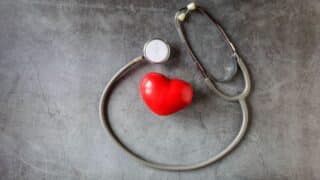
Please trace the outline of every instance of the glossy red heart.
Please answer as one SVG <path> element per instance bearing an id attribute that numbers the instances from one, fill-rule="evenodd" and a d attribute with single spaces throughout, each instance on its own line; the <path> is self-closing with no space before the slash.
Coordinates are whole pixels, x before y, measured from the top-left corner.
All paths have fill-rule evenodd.
<path id="1" fill-rule="evenodd" d="M 184 108 L 190 104 L 192 100 L 193 92 L 192 86 L 188 83 L 182 80 L 176 79 L 170 79 L 164 75 L 156 72 L 150 72 L 144 76 L 140 84 L 140 93 L 146 105 L 155 113 L 159 115 L 168 115 L 176 112 Z"/>

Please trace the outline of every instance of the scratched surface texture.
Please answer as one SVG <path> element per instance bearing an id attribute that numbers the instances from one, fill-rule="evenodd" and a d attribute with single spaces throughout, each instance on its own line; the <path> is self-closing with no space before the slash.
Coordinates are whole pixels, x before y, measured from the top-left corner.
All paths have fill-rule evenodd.
<path id="1" fill-rule="evenodd" d="M 250 107 L 250 128 L 241 145 L 226 158 L 206 168 L 189 172 L 168 172 L 151 169 L 136 163 L 115 146 L 102 127 L 98 115 L 98 103 L 100 94 L 106 83 L 119 68 L 133 58 L 142 54 L 143 43 L 155 36 L 168 41 L 174 47 L 170 62 L 164 65 L 144 65 L 128 75 L 115 89 L 111 99 L 109 108 L 112 125 L 125 144 L 145 157 L 158 162 L 183 163 L 191 163 L 206 159 L 223 149 L 233 138 L 239 129 L 241 121 L 241 113 L 239 104 L 225 101 L 210 92 L 205 86 L 202 78 L 194 67 L 175 30 L 173 18 L 176 11 L 187 4 L 187 1 L 167 1 L 147 0 L 143 1 L 117 0 L 0 0 L 0 179 L 6 180 L 19 179 L 65 179 L 152 180 L 163 179 L 167 180 L 222 179 L 247 180 L 320 179 L 320 82 L 320 2 L 316 0 L 260 0 L 256 1 L 244 0 L 223 0 L 197 1 L 221 22 L 239 49 L 250 70 L 253 82 L 253 90 L 248 100 Z M 155 116 L 146 108 L 140 99 L 137 87 L 143 74 L 150 71 L 155 71 L 186 80 L 195 87 L 195 95 L 193 104 L 179 113 L 166 117 Z M 214 77 L 222 77 L 224 64 L 230 63 L 229 51 L 214 27 L 210 26 L 208 21 L 199 15 L 193 15 L 186 26 L 189 37 L 200 58 Z M 244 85 L 239 72 L 233 82 L 226 84 L 219 84 L 220 88 L 232 94 L 240 92 Z"/>

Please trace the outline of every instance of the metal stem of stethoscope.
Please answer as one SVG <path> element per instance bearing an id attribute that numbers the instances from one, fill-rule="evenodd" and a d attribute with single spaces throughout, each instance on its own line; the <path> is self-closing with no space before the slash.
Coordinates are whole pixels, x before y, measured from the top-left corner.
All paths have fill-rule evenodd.
<path id="1" fill-rule="evenodd" d="M 113 87 L 121 78 L 121 77 L 125 76 L 126 72 L 132 69 L 133 67 L 146 61 L 146 60 L 153 63 L 156 62 L 165 62 L 167 57 L 163 55 L 164 59 L 159 59 L 162 61 L 153 61 L 144 54 L 144 56 L 140 56 L 132 60 L 115 73 L 107 84 L 104 89 L 101 96 L 99 106 L 99 113 L 103 126 L 104 126 L 114 142 L 125 152 L 134 159 L 144 165 L 161 170 L 178 171 L 192 170 L 204 167 L 219 160 L 224 157 L 234 149 L 239 143 L 243 137 L 247 129 L 248 123 L 248 109 L 246 104 L 245 99 L 249 93 L 250 89 L 250 81 L 248 72 L 246 67 L 244 63 L 237 53 L 235 48 L 231 42 L 222 28 L 216 22 L 212 17 L 212 20 L 214 23 L 223 34 L 224 38 L 231 48 L 237 60 L 238 65 L 242 71 L 244 79 L 245 84 L 245 88 L 239 95 L 231 96 L 225 94 L 215 87 L 214 81 L 209 78 L 204 67 L 202 66 L 200 62 L 194 54 L 192 49 L 185 37 L 183 33 L 180 24 L 180 20 L 182 23 L 187 14 L 191 11 L 197 9 L 208 16 L 208 15 L 205 11 L 198 7 L 196 7 L 194 3 L 190 3 L 183 11 L 179 11 L 175 18 L 177 24 L 177 28 L 179 35 L 182 40 L 187 46 L 190 54 L 197 67 L 200 71 L 204 78 L 205 83 L 211 90 L 224 99 L 228 100 L 233 101 L 237 100 L 240 105 L 242 113 L 242 121 L 240 129 L 238 133 L 229 145 L 222 150 L 222 151 L 206 160 L 194 164 L 182 165 L 175 165 L 159 163 L 150 161 L 142 157 L 128 148 L 128 147 L 123 144 L 119 138 L 115 133 L 110 123 L 108 116 L 108 104 L 109 96 L 111 95 Z"/>

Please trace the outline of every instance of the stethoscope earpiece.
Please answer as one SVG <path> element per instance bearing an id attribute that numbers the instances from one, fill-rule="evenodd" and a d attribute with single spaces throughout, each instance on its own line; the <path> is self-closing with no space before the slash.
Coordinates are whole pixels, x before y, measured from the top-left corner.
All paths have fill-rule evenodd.
<path id="1" fill-rule="evenodd" d="M 182 8 L 176 13 L 175 18 L 176 19 L 180 21 L 181 22 L 183 22 L 186 18 L 189 12 L 197 9 L 197 7 L 195 3 L 193 2 L 189 3 L 185 8 Z"/>

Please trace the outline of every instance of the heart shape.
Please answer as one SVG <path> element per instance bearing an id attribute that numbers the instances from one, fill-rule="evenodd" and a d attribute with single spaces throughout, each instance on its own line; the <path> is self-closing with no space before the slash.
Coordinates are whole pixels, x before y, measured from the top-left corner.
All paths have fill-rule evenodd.
<path id="1" fill-rule="evenodd" d="M 190 104 L 192 100 L 193 92 L 192 86 L 188 83 L 182 80 L 176 79 L 170 79 L 164 75 L 156 72 L 150 72 L 144 76 L 140 84 L 140 93 L 146 105 L 155 113 L 162 116 L 171 114 L 176 112 L 184 108 Z"/>

